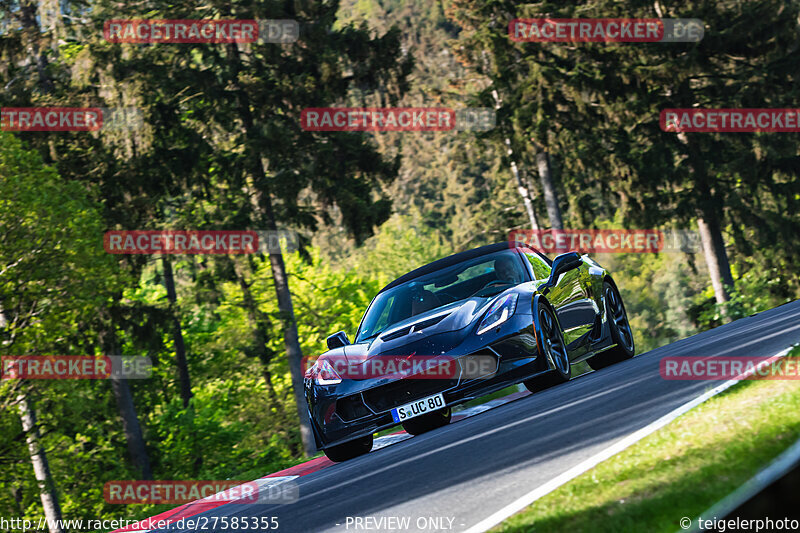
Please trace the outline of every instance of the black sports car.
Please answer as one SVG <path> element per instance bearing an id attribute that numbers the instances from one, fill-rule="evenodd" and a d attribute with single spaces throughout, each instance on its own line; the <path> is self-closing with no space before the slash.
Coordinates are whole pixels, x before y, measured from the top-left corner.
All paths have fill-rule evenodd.
<path id="1" fill-rule="evenodd" d="M 596 262 L 575 252 L 561 254 L 552 261 L 536 250 L 504 242 L 459 253 L 421 267 L 389 283 L 375 296 L 362 319 L 352 344 L 343 331 L 327 337 L 328 352 L 322 354 L 306 373 L 304 382 L 311 423 L 318 446 L 334 461 L 342 461 L 369 452 L 375 432 L 401 423 L 408 433 L 416 435 L 449 423 L 452 406 L 523 381 L 532 392 L 570 379 L 572 363 L 586 360 L 594 370 L 634 356 L 634 342 L 623 303 L 613 278 Z"/>

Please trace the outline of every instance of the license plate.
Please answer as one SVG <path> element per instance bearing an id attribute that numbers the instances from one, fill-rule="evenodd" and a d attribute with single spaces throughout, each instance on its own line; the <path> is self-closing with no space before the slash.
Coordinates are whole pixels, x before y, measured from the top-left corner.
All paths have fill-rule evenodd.
<path id="1" fill-rule="evenodd" d="M 392 417 L 395 422 L 401 422 L 411 418 L 419 416 L 445 407 L 444 399 L 442 394 L 438 394 L 433 396 L 427 397 L 398 407 L 391 410 Z"/>

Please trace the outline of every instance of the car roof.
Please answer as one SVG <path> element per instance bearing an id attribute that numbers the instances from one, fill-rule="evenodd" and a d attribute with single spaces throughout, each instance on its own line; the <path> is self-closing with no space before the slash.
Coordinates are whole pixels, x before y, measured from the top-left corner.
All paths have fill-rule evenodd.
<path id="1" fill-rule="evenodd" d="M 451 255 L 422 266 L 394 280 L 379 291 L 379 294 L 394 287 L 424 275 L 462 262 L 474 258 L 504 250 L 513 250 L 517 251 L 525 246 L 514 242 L 505 241 L 469 250 Z"/>

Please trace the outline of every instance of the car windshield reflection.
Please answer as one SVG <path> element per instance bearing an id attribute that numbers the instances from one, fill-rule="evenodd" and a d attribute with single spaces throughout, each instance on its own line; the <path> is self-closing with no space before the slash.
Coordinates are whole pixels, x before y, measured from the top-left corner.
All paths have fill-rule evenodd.
<path id="1" fill-rule="evenodd" d="M 525 280 L 523 266 L 514 252 L 509 250 L 486 255 L 426 274 L 379 294 L 368 309 L 358 333 L 355 342 L 364 342 L 374 338 L 393 326 L 410 318 L 472 298 L 489 298 Z"/>

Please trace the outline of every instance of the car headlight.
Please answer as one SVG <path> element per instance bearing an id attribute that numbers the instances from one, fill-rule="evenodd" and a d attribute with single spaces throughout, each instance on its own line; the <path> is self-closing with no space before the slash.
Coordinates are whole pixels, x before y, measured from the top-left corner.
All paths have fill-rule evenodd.
<path id="1" fill-rule="evenodd" d="M 319 385 L 335 385 L 342 382 L 342 378 L 327 359 L 318 359 L 315 363 L 309 370 L 307 377 L 311 378 Z"/>
<path id="2" fill-rule="evenodd" d="M 518 297 L 517 293 L 512 293 L 496 300 L 490 307 L 484 318 L 479 325 L 477 333 L 479 335 L 505 322 L 512 316 L 515 311 Z"/>

